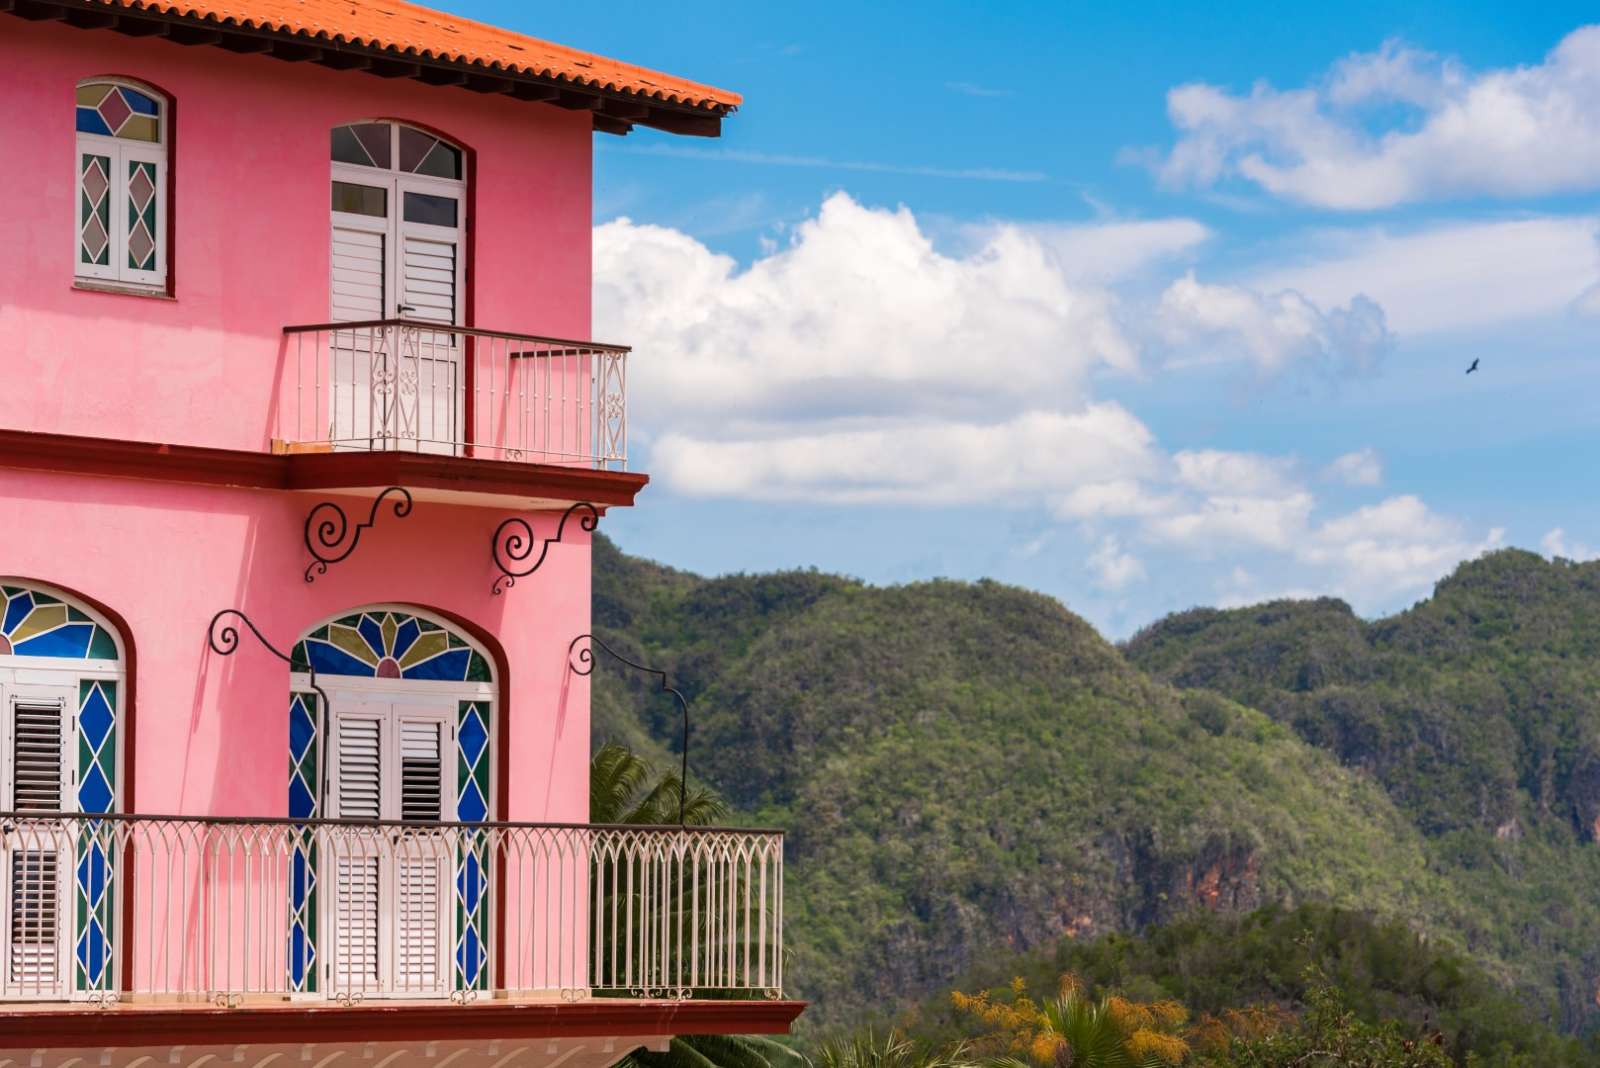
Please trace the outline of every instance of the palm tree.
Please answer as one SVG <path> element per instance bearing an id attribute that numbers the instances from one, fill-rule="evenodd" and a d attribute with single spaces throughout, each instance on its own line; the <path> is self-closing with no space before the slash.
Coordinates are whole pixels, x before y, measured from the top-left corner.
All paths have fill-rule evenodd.
<path id="1" fill-rule="evenodd" d="M 945 1052 L 909 1039 L 890 1029 L 880 1037 L 874 1029 L 869 1028 L 844 1038 L 826 1041 L 817 1053 L 816 1068 L 974 1068 L 972 1061 L 967 1058 L 967 1047 L 964 1042 Z"/>
<path id="2" fill-rule="evenodd" d="M 600 824 L 663 825 L 676 822 L 679 813 L 678 800 L 682 785 L 678 775 L 670 772 L 659 776 L 649 762 L 622 745 L 608 742 L 595 751 L 591 761 L 590 822 Z M 666 1052 L 633 1051 L 619 1063 L 619 1068 L 811 1068 L 805 1057 L 777 1040 L 763 1036 L 673 1036 Z M 706 788 L 691 790 L 683 805 L 684 824 L 711 825 L 727 815 L 727 803 Z"/>
<path id="3" fill-rule="evenodd" d="M 600 824 L 631 824 L 664 825 L 678 822 L 678 801 L 681 785 L 678 774 L 669 772 L 657 778 L 654 767 L 646 760 L 622 745 L 608 741 L 595 752 L 591 761 L 590 822 Z M 726 803 L 705 787 L 689 791 L 683 807 L 683 823 L 694 825 L 709 825 L 725 817 L 728 812 Z"/>

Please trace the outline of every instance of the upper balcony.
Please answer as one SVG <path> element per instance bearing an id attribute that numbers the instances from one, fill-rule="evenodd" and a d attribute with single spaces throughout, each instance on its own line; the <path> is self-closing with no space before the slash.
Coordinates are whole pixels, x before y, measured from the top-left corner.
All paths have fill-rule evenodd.
<path id="1" fill-rule="evenodd" d="M 626 347 L 446 325 L 414 318 L 285 327 L 287 350 L 280 382 L 275 450 L 287 452 L 397 451 L 579 467 L 603 471 L 625 471 L 627 459 Z"/>
<path id="2" fill-rule="evenodd" d="M 231 1033 L 293 1027 L 296 1041 L 316 1042 L 319 1028 L 340 1028 L 339 1014 L 402 1001 L 416 1008 L 390 1027 L 425 1028 L 445 1010 L 452 1030 L 552 1027 L 551 1015 L 566 1012 L 580 1028 L 594 1016 L 625 1035 L 628 1001 L 669 1002 L 676 1025 L 741 1031 L 784 1030 L 800 1006 L 783 1000 L 783 865 L 781 832 L 714 828 L 390 821 L 208 819 L 0 812 L 0 892 L 7 935 L 0 964 L 0 1030 L 25 1015 L 36 1046 L 49 1028 L 96 1028 L 87 1045 L 112 1045 L 123 1027 L 170 1037 L 194 1025 L 193 1013 L 219 1007 L 236 1012 Z M 656 1034 L 666 1018 L 659 1013 L 636 1025 Z M 531 1010 L 510 1018 L 508 1005 Z"/>

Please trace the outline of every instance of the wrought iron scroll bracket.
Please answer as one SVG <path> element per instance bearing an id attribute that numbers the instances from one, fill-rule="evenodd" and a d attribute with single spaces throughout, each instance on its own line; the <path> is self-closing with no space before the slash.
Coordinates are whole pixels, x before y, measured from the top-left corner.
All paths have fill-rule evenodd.
<path id="1" fill-rule="evenodd" d="M 239 628 L 232 622 L 224 623 L 226 617 L 234 617 L 244 625 L 267 652 L 294 668 L 292 657 L 281 651 L 264 637 L 259 629 L 249 617 L 237 609 L 224 609 L 215 614 L 208 625 L 207 642 L 210 649 L 219 656 L 230 656 L 237 650 L 240 640 Z M 319 706 L 319 737 L 324 741 L 319 747 L 318 779 L 320 786 L 315 803 L 314 817 L 320 817 L 322 800 L 327 791 L 325 754 L 329 727 L 328 718 L 330 706 L 327 694 L 318 684 L 314 666 L 307 662 L 306 671 L 310 688 L 315 692 Z"/>
<path id="2" fill-rule="evenodd" d="M 682 724 L 682 757 L 679 796 L 679 826 L 686 826 L 685 807 L 688 789 L 690 726 L 688 702 L 681 692 L 669 684 L 667 674 L 663 671 L 640 664 L 622 655 L 593 634 L 582 634 L 573 639 L 569 645 L 568 658 L 569 666 L 574 673 L 583 676 L 592 674 L 595 664 L 592 650 L 587 647 L 579 648 L 580 643 L 586 642 L 598 647 L 614 659 L 630 668 L 655 677 L 658 682 L 660 692 L 670 694 L 679 706 Z"/>
<path id="3" fill-rule="evenodd" d="M 373 526 L 380 506 L 392 493 L 400 496 L 393 503 L 393 512 L 398 519 L 409 515 L 413 506 L 413 499 L 409 491 L 400 486 L 390 486 L 379 493 L 373 501 L 367 520 L 352 527 L 349 518 L 341 507 L 333 501 L 324 501 L 314 506 L 307 514 L 304 531 L 305 545 L 314 559 L 306 568 L 304 578 L 307 583 L 313 582 L 316 575 L 326 574 L 329 566 L 345 559 L 356 549 L 363 531 Z"/>
<path id="4" fill-rule="evenodd" d="M 511 517 L 501 522 L 494 533 L 491 546 L 493 562 L 501 573 L 492 584 L 491 593 L 498 596 L 515 584 L 516 579 L 530 575 L 542 566 L 551 545 L 562 541 L 567 523 L 575 513 L 583 513 L 578 522 L 583 531 L 592 532 L 598 528 L 599 512 L 594 504 L 587 502 L 577 502 L 563 513 L 553 538 L 544 539 L 532 564 L 520 569 L 516 566 L 533 555 L 536 542 L 541 541 L 535 535 L 530 524 L 522 517 Z"/>

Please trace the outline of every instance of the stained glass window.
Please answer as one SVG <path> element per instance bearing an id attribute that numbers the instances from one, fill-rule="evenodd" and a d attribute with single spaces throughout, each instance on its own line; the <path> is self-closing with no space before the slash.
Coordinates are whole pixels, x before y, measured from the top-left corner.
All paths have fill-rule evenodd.
<path id="1" fill-rule="evenodd" d="M 109 266 L 111 242 L 109 200 L 111 182 L 110 161 L 108 156 L 86 153 L 81 156 L 79 190 L 80 197 L 79 246 L 80 263 Z"/>
<path id="2" fill-rule="evenodd" d="M 294 647 L 292 670 L 303 672 L 312 666 L 320 674 L 383 678 L 489 682 L 492 678 L 487 660 L 459 635 L 425 619 L 401 612 L 376 610 L 343 617 L 312 632 Z"/>
<path id="3" fill-rule="evenodd" d="M 116 660 L 118 656 L 114 640 L 108 632 L 81 610 L 37 589 L 22 586 L 4 585 L 0 589 L 3 599 L 3 612 L 0 616 L 0 655 L 37 656 L 59 658 L 100 660 Z"/>
<path id="4" fill-rule="evenodd" d="M 151 96 L 126 85 L 91 81 L 77 88 L 76 127 L 79 132 L 153 143 L 161 141 L 161 104 Z"/>
<path id="5" fill-rule="evenodd" d="M 82 277 L 132 283 L 153 289 L 165 286 L 165 103 L 150 91 L 119 82 L 96 80 L 78 85 L 75 98 L 75 123 L 78 145 L 77 189 L 79 210 L 76 273 Z"/>

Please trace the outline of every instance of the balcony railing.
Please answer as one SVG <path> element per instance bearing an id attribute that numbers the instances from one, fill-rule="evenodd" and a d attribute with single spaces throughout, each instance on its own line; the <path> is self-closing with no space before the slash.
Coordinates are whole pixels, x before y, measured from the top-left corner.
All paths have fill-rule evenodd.
<path id="1" fill-rule="evenodd" d="M 286 354 L 278 401 L 277 440 L 292 451 L 410 451 L 616 470 L 625 469 L 627 448 L 626 373 L 627 348 L 399 319 L 285 327 Z"/>
<path id="2" fill-rule="evenodd" d="M 662 827 L 259 820 L 0 813 L 4 946 L 0 996 L 16 1000 L 192 999 L 231 1005 L 262 998 L 354 1001 L 386 997 L 422 999 L 642 997 L 707 998 L 777 997 L 783 985 L 783 869 L 780 831 Z"/>

